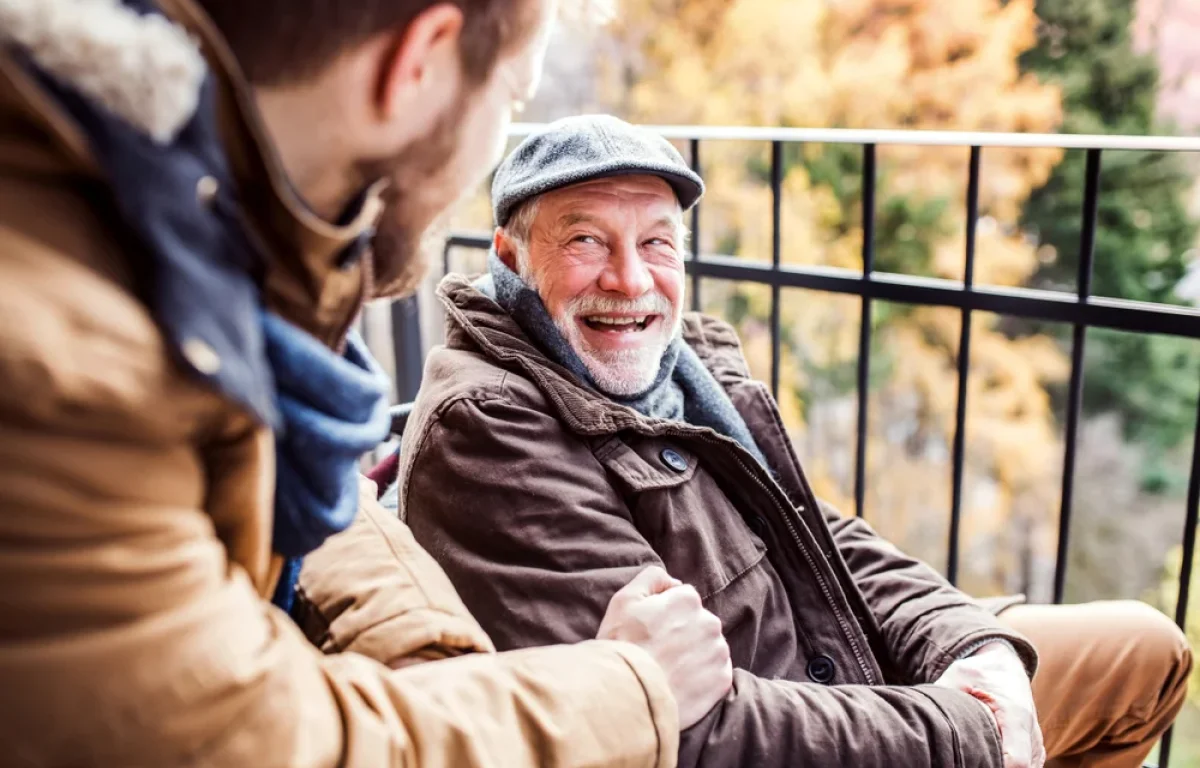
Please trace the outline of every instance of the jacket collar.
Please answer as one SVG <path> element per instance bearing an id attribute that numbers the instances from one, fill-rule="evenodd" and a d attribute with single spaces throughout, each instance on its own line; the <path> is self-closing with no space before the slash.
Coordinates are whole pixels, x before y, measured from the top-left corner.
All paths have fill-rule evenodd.
<path id="1" fill-rule="evenodd" d="M 369 241 L 382 207 L 382 181 L 367 191 L 356 214 L 344 225 L 334 225 L 311 212 L 290 186 L 275 148 L 269 140 L 250 91 L 229 48 L 206 16 L 189 0 L 158 0 L 157 5 L 169 21 L 138 26 L 138 16 L 118 0 L 85 3 L 78 0 L 0 0 L 0 41 L 21 43 L 41 68 L 160 141 L 169 141 L 195 110 L 201 82 L 209 71 L 215 82 L 219 126 L 246 225 L 266 256 L 263 296 L 268 307 L 332 347 L 339 345 L 361 306 L 371 276 Z M 0 110 L 42 135 L 29 159 L 3 157 L 4 162 L 51 164 L 76 175 L 99 177 L 100 171 L 81 128 L 11 56 L 0 50 Z M 118 47 L 145 46 L 137 62 L 150 71 L 138 74 L 121 68 Z M 38 43 L 30 47 L 22 34 Z"/>
<path id="2" fill-rule="evenodd" d="M 251 216 L 251 224 L 268 243 L 268 251 L 280 255 L 267 272 L 266 301 L 270 308 L 330 345 L 340 344 L 369 291 L 371 253 L 369 244 L 383 207 L 384 180 L 374 183 L 346 224 L 336 225 L 319 217 L 302 201 L 289 182 L 277 152 L 269 138 L 251 92 L 232 53 L 215 26 L 191 0 L 157 0 L 163 11 L 198 39 L 203 53 L 220 84 L 218 106 L 228 157 L 240 193 Z"/>
<path id="3" fill-rule="evenodd" d="M 500 364 L 519 367 L 539 388 L 555 406 L 559 418 L 577 433 L 596 436 L 631 428 L 647 435 L 681 430 L 707 432 L 711 430 L 646 417 L 630 408 L 617 404 L 586 386 L 568 370 L 554 362 L 532 342 L 516 322 L 493 300 L 480 291 L 461 275 L 452 274 L 444 278 L 437 291 L 447 313 L 447 344 L 456 347 L 467 341 Z M 683 338 L 726 391 L 732 395 L 737 386 L 752 381 L 736 333 L 727 323 L 696 313 L 684 315 L 682 331 Z"/>

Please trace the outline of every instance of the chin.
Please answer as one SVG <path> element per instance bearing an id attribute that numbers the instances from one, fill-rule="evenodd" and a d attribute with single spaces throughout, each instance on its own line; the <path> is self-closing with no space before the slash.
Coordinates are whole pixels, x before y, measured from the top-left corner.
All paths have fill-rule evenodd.
<path id="1" fill-rule="evenodd" d="M 381 230 L 376 236 L 373 251 L 373 284 L 370 298 L 375 299 L 385 298 L 392 299 L 404 298 L 413 294 L 428 274 L 431 266 L 440 256 L 445 246 L 447 231 L 443 218 L 419 234 L 397 227 L 390 231 Z"/>
<path id="2" fill-rule="evenodd" d="M 604 393 L 619 397 L 629 397 L 642 394 L 653 385 L 658 375 L 661 358 L 661 353 L 656 358 L 634 366 L 601 362 L 592 357 L 585 357 L 584 362 L 596 384 Z"/>

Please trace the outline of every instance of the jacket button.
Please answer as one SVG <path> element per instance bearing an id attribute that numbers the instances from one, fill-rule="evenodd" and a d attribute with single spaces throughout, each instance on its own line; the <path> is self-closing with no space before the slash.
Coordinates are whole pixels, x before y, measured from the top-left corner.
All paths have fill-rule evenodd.
<path id="1" fill-rule="evenodd" d="M 181 352 L 185 359 L 200 373 L 207 376 L 215 375 L 221 369 L 221 360 L 217 352 L 205 341 L 196 337 L 185 339 L 181 346 Z"/>
<path id="2" fill-rule="evenodd" d="M 210 207 L 215 199 L 220 187 L 219 183 L 214 177 L 206 175 L 199 179 L 196 186 L 196 194 L 197 200 L 203 207 Z"/>
<path id="3" fill-rule="evenodd" d="M 677 472 L 685 472 L 688 468 L 688 464 L 685 458 L 673 449 L 668 448 L 663 450 L 660 455 L 662 460 L 668 467 Z"/>
<path id="4" fill-rule="evenodd" d="M 829 657 L 825 655 L 818 655 L 811 659 L 807 666 L 807 674 L 813 681 L 822 684 L 830 683 L 834 678 L 836 669 L 833 660 Z"/>

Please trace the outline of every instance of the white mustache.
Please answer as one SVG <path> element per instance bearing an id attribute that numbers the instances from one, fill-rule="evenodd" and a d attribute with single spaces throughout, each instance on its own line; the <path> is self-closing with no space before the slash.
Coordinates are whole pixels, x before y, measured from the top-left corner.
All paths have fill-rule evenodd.
<path id="1" fill-rule="evenodd" d="M 598 294 L 591 294 L 578 297 L 570 301 L 565 308 L 565 314 L 572 316 L 602 313 L 655 314 L 670 318 L 674 313 L 674 307 L 662 293 L 654 292 L 635 299 L 621 299 Z"/>

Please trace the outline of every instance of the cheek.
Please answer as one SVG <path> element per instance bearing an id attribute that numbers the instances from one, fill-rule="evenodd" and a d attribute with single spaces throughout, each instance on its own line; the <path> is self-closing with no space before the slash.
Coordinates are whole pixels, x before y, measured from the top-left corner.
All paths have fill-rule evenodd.
<path id="1" fill-rule="evenodd" d="M 672 305 L 678 308 L 682 305 L 685 281 L 685 274 L 683 269 L 678 267 L 659 267 L 654 270 L 653 274 L 656 288 Z"/>
<path id="2" fill-rule="evenodd" d="M 510 120 L 510 113 L 492 93 L 488 96 L 469 103 L 473 105 L 464 116 L 459 128 L 461 140 L 457 163 L 460 177 L 464 187 L 471 189 L 479 185 L 499 162 L 505 149 L 506 135 Z"/>
<path id="3" fill-rule="evenodd" d="M 476 159 L 481 177 L 485 177 L 501 160 L 504 154 L 508 130 L 511 120 L 511 110 L 503 105 L 499 99 L 490 99 L 487 104 L 481 107 L 477 125 L 473 126 L 479 138 L 479 155 Z"/>
<path id="4" fill-rule="evenodd" d="M 600 271 L 592 265 L 583 265 L 565 264 L 560 262 L 548 267 L 537 273 L 540 293 L 544 302 L 555 315 L 560 314 L 565 306 L 574 299 L 587 294 L 595 288 Z M 536 262 L 533 268 L 537 269 Z"/>

